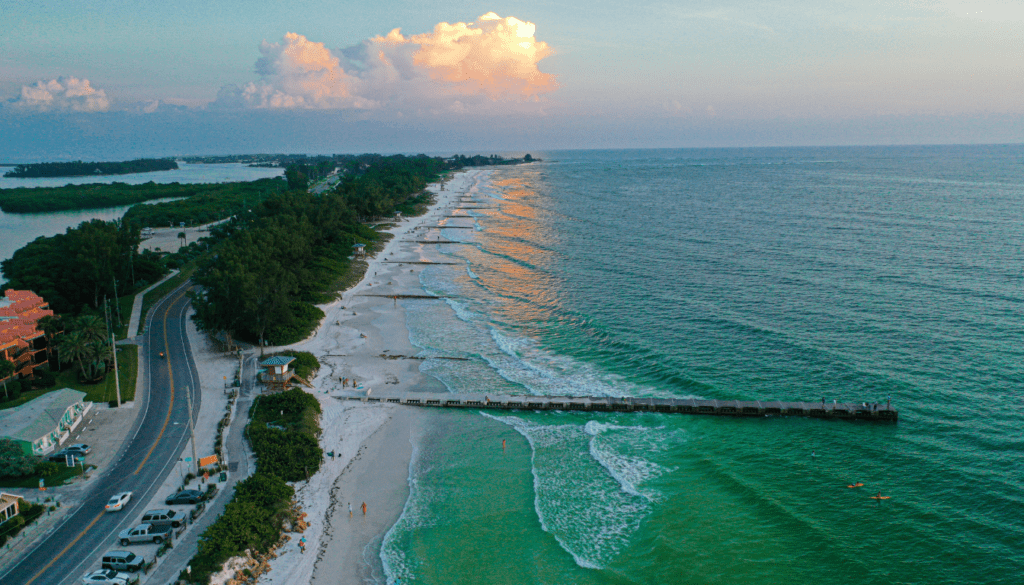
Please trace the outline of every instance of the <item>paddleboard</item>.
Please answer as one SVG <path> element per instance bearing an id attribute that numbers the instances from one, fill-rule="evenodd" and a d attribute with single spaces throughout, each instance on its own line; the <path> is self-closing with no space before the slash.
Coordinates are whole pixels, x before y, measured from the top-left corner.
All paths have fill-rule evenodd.
<path id="1" fill-rule="evenodd" d="M 889 499 L 892 497 L 888 496 L 871 496 L 872 499 L 881 500 Z"/>

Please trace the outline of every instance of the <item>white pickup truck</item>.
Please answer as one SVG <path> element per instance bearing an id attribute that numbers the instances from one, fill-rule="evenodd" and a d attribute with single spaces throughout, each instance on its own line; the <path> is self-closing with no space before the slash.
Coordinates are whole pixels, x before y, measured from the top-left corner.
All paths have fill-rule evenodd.
<path id="1" fill-rule="evenodd" d="M 170 525 L 160 526 L 154 526 L 150 524 L 141 524 L 133 528 L 119 532 L 119 539 L 122 546 L 128 546 L 129 544 L 150 543 L 160 544 L 165 540 L 170 540 L 173 535 L 173 529 Z"/>

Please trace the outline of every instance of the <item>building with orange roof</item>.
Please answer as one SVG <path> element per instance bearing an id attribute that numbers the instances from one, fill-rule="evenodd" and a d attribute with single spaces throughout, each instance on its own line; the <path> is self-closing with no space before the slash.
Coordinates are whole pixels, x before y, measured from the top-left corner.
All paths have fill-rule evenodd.
<path id="1" fill-rule="evenodd" d="M 38 320 L 45 316 L 54 314 L 44 299 L 32 291 L 7 289 L 4 297 L 0 297 L 0 359 L 11 361 L 15 364 L 15 373 L 6 379 L 30 377 L 34 369 L 46 363 L 46 340 L 44 334 L 37 326 Z"/>

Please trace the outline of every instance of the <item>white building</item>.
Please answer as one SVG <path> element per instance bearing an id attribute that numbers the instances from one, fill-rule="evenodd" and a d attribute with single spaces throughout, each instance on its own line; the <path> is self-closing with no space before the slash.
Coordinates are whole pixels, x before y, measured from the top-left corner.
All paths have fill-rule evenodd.
<path id="1" fill-rule="evenodd" d="M 66 388 L 42 395 L 26 403 L 10 409 L 0 410 L 0 438 L 9 438 L 20 445 L 24 454 L 41 456 L 53 452 L 81 422 L 93 403 L 83 401 L 87 393 Z"/>

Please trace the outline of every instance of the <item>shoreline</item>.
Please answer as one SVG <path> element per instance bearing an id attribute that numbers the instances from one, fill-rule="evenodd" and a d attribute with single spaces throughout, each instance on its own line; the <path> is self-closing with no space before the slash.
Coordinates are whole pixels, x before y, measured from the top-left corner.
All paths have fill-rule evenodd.
<path id="1" fill-rule="evenodd" d="M 438 198 L 424 215 L 404 219 L 388 230 L 394 237 L 371 259 L 362 280 L 331 303 L 320 307 L 326 315 L 321 326 L 307 339 L 293 345 L 265 348 L 268 353 L 289 349 L 312 352 L 322 364 L 308 391 L 318 398 L 323 409 L 321 445 L 325 452 L 325 464 L 309 481 L 295 484 L 297 502 L 308 515 L 309 526 L 303 534 L 294 533 L 270 563 L 271 570 L 259 578 L 263 584 L 387 582 L 379 552 L 385 535 L 402 515 L 408 498 L 410 466 L 417 443 L 434 418 L 427 413 L 411 411 L 395 405 L 336 400 L 331 394 L 342 391 L 342 379 L 356 380 L 356 389 L 382 396 L 395 392 L 447 392 L 447 388 L 439 381 L 419 371 L 420 359 L 383 359 L 384 354 L 411 356 L 421 351 L 410 343 L 405 308 L 385 295 L 423 295 L 419 275 L 425 265 L 405 262 L 429 262 L 434 254 L 427 247 L 409 240 L 426 226 L 436 226 L 445 221 L 444 216 L 478 180 L 481 170 L 456 172 L 451 177 L 428 187 Z M 305 553 L 299 549 L 298 540 L 305 537 Z M 362 513 L 361 503 L 367 503 L 367 514 Z"/>

